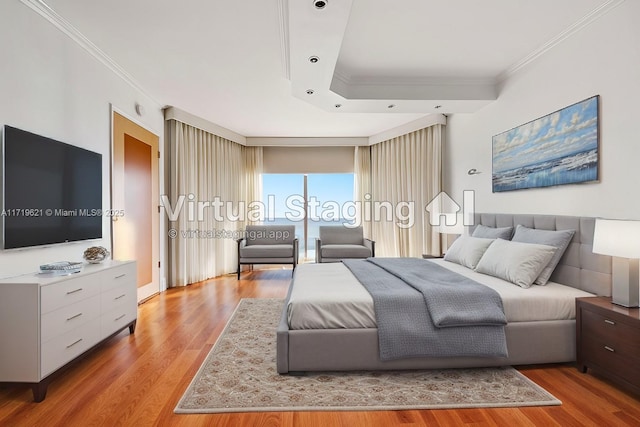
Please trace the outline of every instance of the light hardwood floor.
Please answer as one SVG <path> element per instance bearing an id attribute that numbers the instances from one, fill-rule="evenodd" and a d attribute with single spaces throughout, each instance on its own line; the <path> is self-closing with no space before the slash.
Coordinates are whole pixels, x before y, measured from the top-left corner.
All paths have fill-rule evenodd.
<path id="1" fill-rule="evenodd" d="M 45 401 L 33 404 L 30 388 L 0 386 L 0 426 L 230 426 L 296 426 L 444 426 L 615 426 L 640 426 L 640 397 L 625 392 L 603 379 L 590 374 L 582 374 L 572 365 L 537 366 L 520 368 L 521 372 L 563 401 L 562 406 L 546 407 L 450 410 L 345 412 L 284 412 L 240 414 L 182 415 L 173 414 L 174 407 L 207 354 L 241 298 L 281 298 L 285 296 L 291 275 L 291 270 L 274 269 L 244 273 L 241 281 L 231 275 L 182 288 L 174 288 L 140 305 L 138 324 L 134 335 L 123 332 L 92 351 L 51 383 Z"/>

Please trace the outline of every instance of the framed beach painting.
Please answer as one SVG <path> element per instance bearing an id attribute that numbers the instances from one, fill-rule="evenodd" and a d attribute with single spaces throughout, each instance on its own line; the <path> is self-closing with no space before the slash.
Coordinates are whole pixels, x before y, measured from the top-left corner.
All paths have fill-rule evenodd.
<path id="1" fill-rule="evenodd" d="M 492 178 L 493 192 L 501 192 L 521 189 L 553 186 L 594 181 L 598 181 L 599 159 L 599 96 L 597 95 L 492 137 Z"/>

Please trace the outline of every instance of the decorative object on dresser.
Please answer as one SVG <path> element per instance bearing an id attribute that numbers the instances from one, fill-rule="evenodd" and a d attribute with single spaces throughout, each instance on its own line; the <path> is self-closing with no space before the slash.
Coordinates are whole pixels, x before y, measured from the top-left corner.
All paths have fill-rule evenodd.
<path id="1" fill-rule="evenodd" d="M 576 299 L 576 321 L 577 367 L 585 374 L 589 367 L 631 390 L 640 394 L 640 308 L 625 308 L 612 304 L 610 297 L 587 297 Z"/>
<path id="2" fill-rule="evenodd" d="M 40 265 L 40 274 L 55 275 L 67 275 L 77 273 L 81 271 L 83 267 L 83 262 L 61 261 L 51 263 Z"/>
<path id="3" fill-rule="evenodd" d="M 0 383 L 25 383 L 32 385 L 34 401 L 41 402 L 45 397 L 48 385 L 55 373 L 87 351 L 128 327 L 131 334 L 134 333 L 137 317 L 136 263 L 132 261 L 108 261 L 101 264 L 87 265 L 83 270 L 72 275 L 27 274 L 0 280 L 0 342 L 2 346 L 0 353 Z"/>
<path id="4" fill-rule="evenodd" d="M 593 253 L 612 255 L 612 303 L 626 307 L 638 307 L 640 303 L 640 221 L 624 220 L 596 219 L 594 235 Z"/>
<path id="5" fill-rule="evenodd" d="M 86 249 L 83 254 L 83 258 L 90 263 L 100 263 L 106 259 L 111 253 L 105 248 L 101 246 L 94 246 Z"/>

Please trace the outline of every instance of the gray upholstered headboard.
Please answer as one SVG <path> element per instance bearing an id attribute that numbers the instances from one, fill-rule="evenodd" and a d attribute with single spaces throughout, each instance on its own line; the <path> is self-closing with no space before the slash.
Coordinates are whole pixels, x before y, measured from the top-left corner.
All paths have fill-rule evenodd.
<path id="1" fill-rule="evenodd" d="M 475 213 L 475 226 L 469 227 L 471 232 L 480 224 L 492 227 L 502 227 L 515 226 L 519 224 L 531 228 L 550 230 L 559 230 L 572 229 L 576 231 L 570 244 L 551 277 L 552 281 L 600 295 L 611 296 L 611 278 L 612 264 L 610 256 L 594 254 L 592 248 L 595 223 L 595 218 L 568 216 L 542 215 L 512 214 L 495 214 Z"/>

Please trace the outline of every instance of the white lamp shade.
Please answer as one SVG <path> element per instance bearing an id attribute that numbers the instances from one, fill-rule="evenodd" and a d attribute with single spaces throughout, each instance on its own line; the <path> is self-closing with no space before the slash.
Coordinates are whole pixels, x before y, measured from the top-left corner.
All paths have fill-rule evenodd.
<path id="1" fill-rule="evenodd" d="M 594 235 L 593 250 L 594 253 L 633 259 L 640 258 L 640 221 L 628 220 L 620 220 L 596 219 Z"/>
<path id="2" fill-rule="evenodd" d="M 441 215 L 441 219 L 440 224 L 435 227 L 436 231 L 442 234 L 454 234 L 461 235 L 465 233 L 464 219 L 463 214 L 450 214 L 446 215 Z"/>

